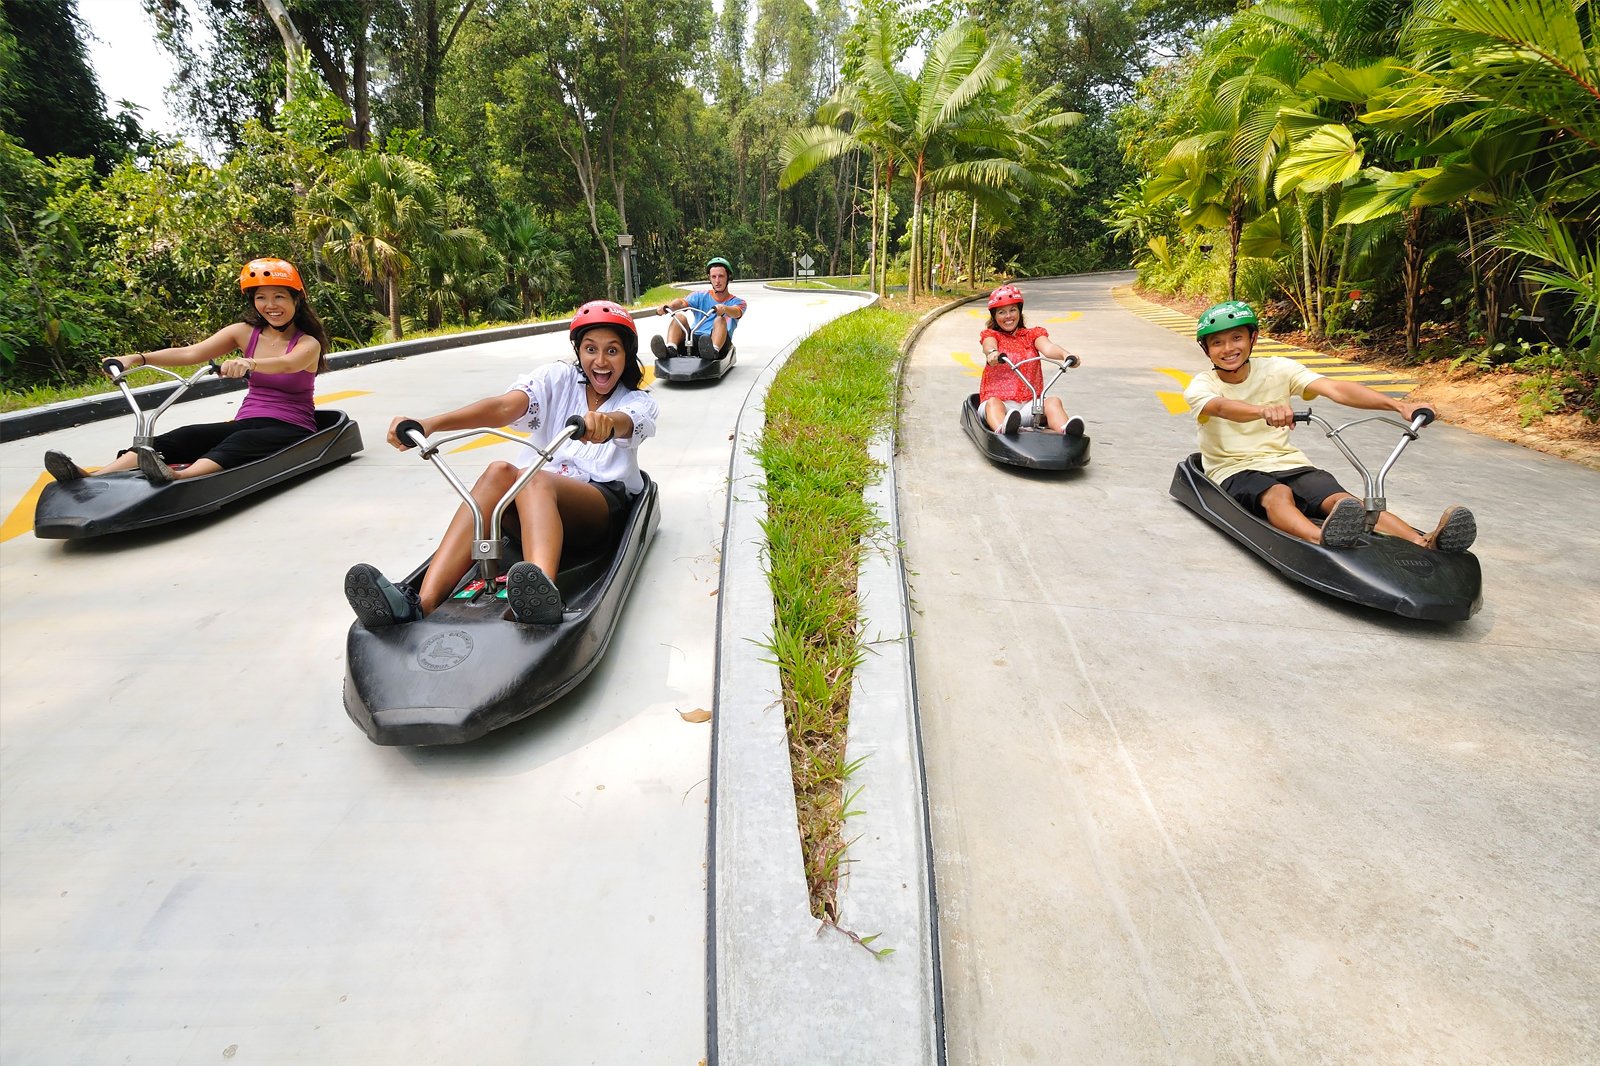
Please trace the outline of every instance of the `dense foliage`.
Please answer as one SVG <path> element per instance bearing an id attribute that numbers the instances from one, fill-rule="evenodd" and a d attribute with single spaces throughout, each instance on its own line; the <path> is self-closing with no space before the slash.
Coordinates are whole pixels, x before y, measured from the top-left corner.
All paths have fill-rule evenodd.
<path id="1" fill-rule="evenodd" d="M 617 234 L 635 233 L 639 287 L 696 274 L 710 255 L 728 255 L 742 276 L 786 275 L 803 253 L 823 272 L 906 277 L 913 292 L 991 273 L 1044 274 L 1102 268 L 1136 255 L 1146 285 L 1209 298 L 1235 294 L 1264 304 L 1276 324 L 1320 336 L 1401 338 L 1412 359 L 1444 353 L 1536 370 L 1529 415 L 1574 404 L 1599 411 L 1600 351 L 1600 61 L 1591 0 L 1278 0 L 1235 8 L 1234 0 L 944 0 L 914 6 L 882 0 L 346 0 L 143 0 L 154 32 L 179 61 L 174 95 L 220 161 L 145 136 L 128 110 L 107 108 L 88 65 L 74 0 L 0 0 L 0 365 L 8 387 L 85 379 L 102 355 L 195 340 L 238 313 L 234 271 L 252 255 L 278 254 L 302 263 L 316 303 L 342 347 L 429 328 L 547 315 L 624 284 Z"/>
<path id="2" fill-rule="evenodd" d="M 1321 336 L 1399 336 L 1412 360 L 1443 353 L 1488 367 L 1505 362 L 1533 372 L 1525 404 L 1526 417 L 1570 406 L 1600 417 L 1600 44 L 1591 0 L 1279 0 L 1250 7 L 1206 36 L 1198 53 L 1145 79 L 1137 99 L 1118 113 L 1127 158 L 1139 174 L 1117 197 L 1112 229 L 1141 249 L 1140 276 L 1153 288 L 1211 297 L 1236 296 L 1267 305 L 1276 324 Z M 1425 348 L 1424 332 L 1437 335 L 1438 350 Z"/>

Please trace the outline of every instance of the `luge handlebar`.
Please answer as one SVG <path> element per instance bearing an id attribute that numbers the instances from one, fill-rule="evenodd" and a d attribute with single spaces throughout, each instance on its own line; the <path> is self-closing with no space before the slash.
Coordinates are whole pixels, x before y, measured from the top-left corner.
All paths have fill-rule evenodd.
<path id="1" fill-rule="evenodd" d="M 426 435 L 420 422 L 414 419 L 403 419 L 395 428 L 395 435 L 406 449 L 420 446 Z"/>

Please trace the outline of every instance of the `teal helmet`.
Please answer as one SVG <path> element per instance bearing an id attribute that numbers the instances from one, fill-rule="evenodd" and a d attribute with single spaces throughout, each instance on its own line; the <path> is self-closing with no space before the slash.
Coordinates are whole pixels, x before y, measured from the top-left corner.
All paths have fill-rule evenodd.
<path id="1" fill-rule="evenodd" d="M 723 267 L 731 277 L 733 271 L 731 263 L 724 258 L 720 257 L 714 257 L 707 261 L 705 268 L 708 272 L 712 267 L 719 266 Z"/>
<path id="2" fill-rule="evenodd" d="M 1204 348 L 1205 340 L 1210 335 L 1241 326 L 1247 327 L 1254 331 L 1259 330 L 1259 321 L 1253 309 L 1244 301 L 1232 300 L 1216 304 L 1205 311 L 1198 320 L 1196 331 L 1196 339 Z"/>

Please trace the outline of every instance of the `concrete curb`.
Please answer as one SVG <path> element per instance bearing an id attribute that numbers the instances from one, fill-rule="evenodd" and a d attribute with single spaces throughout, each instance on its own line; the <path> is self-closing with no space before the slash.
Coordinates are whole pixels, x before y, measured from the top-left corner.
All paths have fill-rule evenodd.
<path id="1" fill-rule="evenodd" d="M 800 851 L 778 671 L 752 636 L 770 634 L 774 610 L 764 571 L 762 473 L 751 452 L 764 428 L 764 394 L 790 348 L 758 377 L 739 421 L 731 462 L 719 612 L 717 687 L 712 758 L 708 994 L 709 1061 L 730 1066 L 841 1063 L 940 1065 L 945 1062 L 932 857 L 905 580 L 900 554 L 893 462 L 893 424 L 870 447 L 885 474 L 866 491 L 888 532 L 864 554 L 857 589 L 869 652 L 854 676 L 847 758 L 864 760 L 850 782 L 861 789 L 862 814 L 850 824 L 861 832 L 848 851 L 848 872 L 839 890 L 841 925 L 862 935 L 880 935 L 873 948 L 892 947 L 895 953 L 882 959 L 810 916 Z M 902 356 L 934 318 L 971 300 L 963 297 L 923 317 L 902 346 Z"/>
<path id="2" fill-rule="evenodd" d="M 329 355 L 329 372 L 387 360 L 403 358 L 484 343 L 563 331 L 570 327 L 570 319 L 472 331 L 356 349 Z M 65 401 L 0 416 L 0 443 L 129 414 L 126 401 L 118 391 L 85 398 Z M 180 403 L 244 388 L 243 381 L 215 379 L 200 383 L 186 393 Z M 143 411 L 157 407 L 177 385 L 168 381 L 131 390 Z M 654 308 L 629 312 L 635 319 L 656 315 Z"/>

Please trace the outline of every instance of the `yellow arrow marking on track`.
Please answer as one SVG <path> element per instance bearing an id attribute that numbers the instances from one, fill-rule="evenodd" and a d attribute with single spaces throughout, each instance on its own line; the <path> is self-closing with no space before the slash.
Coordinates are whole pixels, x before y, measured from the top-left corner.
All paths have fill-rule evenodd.
<path id="1" fill-rule="evenodd" d="M 313 400 L 316 405 L 321 405 L 338 401 L 371 394 L 370 390 L 348 390 L 321 395 L 317 395 Z"/>
<path id="2" fill-rule="evenodd" d="M 35 509 L 43 488 L 53 480 L 48 473 L 41 473 L 30 489 L 25 493 L 0 525 L 0 542 L 7 541 L 24 533 L 32 532 Z M 92 473 L 98 467 L 92 467 L 85 470 Z"/>
<path id="3" fill-rule="evenodd" d="M 952 352 L 952 357 L 957 363 L 969 368 L 963 372 L 966 376 L 981 377 L 984 367 L 968 352 Z"/>
<path id="4" fill-rule="evenodd" d="M 1182 393 L 1163 390 L 1157 390 L 1156 395 L 1170 415 L 1178 415 L 1187 413 L 1189 409 Z M 1182 386 L 1186 388 L 1194 376 L 1186 371 L 1174 368 L 1155 368 L 1161 373 L 1173 378 Z"/>
<path id="5" fill-rule="evenodd" d="M 449 454 L 455 454 L 492 446 L 509 443 L 499 436 L 485 436 L 452 450 Z M 498 428 L 520 438 L 526 439 L 530 434 L 515 430 L 508 426 Z"/>
<path id="6" fill-rule="evenodd" d="M 1083 311 L 1071 311 L 1063 315 L 1050 317 L 1044 320 L 1047 324 L 1054 323 L 1068 323 L 1076 320 L 1082 317 Z"/>

